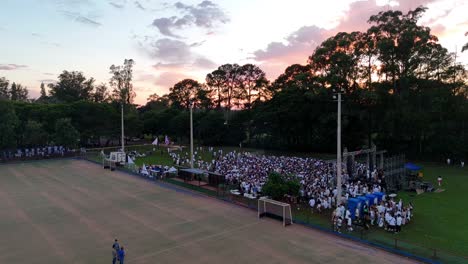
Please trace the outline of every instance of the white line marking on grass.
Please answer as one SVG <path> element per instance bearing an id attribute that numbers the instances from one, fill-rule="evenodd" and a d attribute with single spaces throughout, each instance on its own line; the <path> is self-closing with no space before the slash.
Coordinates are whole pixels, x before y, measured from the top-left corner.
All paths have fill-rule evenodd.
<path id="1" fill-rule="evenodd" d="M 214 237 L 221 236 L 227 234 L 256 225 L 260 223 L 260 221 L 255 221 L 255 222 L 238 227 L 228 230 L 210 235 L 197 239 L 192 240 L 175 246 L 163 249 L 155 252 L 130 259 L 131 262 L 134 262 L 158 255 L 178 248 L 184 247 L 191 244 L 209 239 Z"/>

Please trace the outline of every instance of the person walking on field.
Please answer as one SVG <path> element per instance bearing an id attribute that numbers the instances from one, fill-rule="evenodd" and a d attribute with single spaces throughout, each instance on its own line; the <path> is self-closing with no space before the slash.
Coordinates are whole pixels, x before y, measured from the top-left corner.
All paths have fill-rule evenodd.
<path id="1" fill-rule="evenodd" d="M 112 254 L 113 258 L 112 263 L 115 264 L 116 264 L 116 262 L 118 258 L 118 254 L 120 249 L 120 246 L 117 239 L 116 238 L 112 246 Z"/>
<path id="2" fill-rule="evenodd" d="M 124 261 L 126 254 L 124 250 L 124 249 L 123 245 L 118 252 L 118 256 L 120 264 L 124 264 Z"/>
<path id="3" fill-rule="evenodd" d="M 118 252 L 113 248 L 112 251 L 112 264 L 116 264 Z"/>
<path id="4" fill-rule="evenodd" d="M 439 175 L 437 179 L 438 183 L 439 188 L 440 187 L 442 183 L 442 177 L 440 176 Z"/>

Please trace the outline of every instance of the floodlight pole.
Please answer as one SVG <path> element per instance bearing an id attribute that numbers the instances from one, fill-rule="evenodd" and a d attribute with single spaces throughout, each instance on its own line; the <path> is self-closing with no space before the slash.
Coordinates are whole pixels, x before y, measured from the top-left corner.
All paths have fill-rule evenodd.
<path id="1" fill-rule="evenodd" d="M 124 137 L 124 104 L 122 101 L 121 108 L 121 138 L 122 152 L 125 152 Z"/>
<path id="2" fill-rule="evenodd" d="M 342 164 L 341 143 L 341 94 L 342 90 L 338 90 L 337 95 L 338 110 L 337 111 L 337 161 L 336 165 L 337 175 L 337 204 L 338 206 L 342 199 L 342 185 L 341 181 L 342 175 Z"/>
<path id="3" fill-rule="evenodd" d="M 194 159 L 193 154 L 193 103 L 191 103 L 190 106 L 190 165 L 192 169 L 194 168 L 193 159 Z"/>

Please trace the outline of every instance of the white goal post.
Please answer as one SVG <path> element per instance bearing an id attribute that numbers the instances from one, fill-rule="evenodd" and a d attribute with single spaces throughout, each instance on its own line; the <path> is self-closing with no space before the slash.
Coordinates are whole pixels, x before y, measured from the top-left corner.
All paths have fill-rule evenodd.
<path id="1" fill-rule="evenodd" d="M 114 171 L 116 168 L 116 162 L 112 160 L 105 158 L 103 158 L 103 168 L 106 169 L 111 169 L 109 170 Z"/>
<path id="2" fill-rule="evenodd" d="M 274 218 L 281 218 L 282 222 L 283 222 L 283 226 L 290 225 L 292 225 L 293 221 L 292 220 L 292 213 L 290 204 L 285 203 L 270 199 L 264 198 L 260 198 L 258 201 L 258 217 L 261 218 L 265 216 L 270 216 Z"/>

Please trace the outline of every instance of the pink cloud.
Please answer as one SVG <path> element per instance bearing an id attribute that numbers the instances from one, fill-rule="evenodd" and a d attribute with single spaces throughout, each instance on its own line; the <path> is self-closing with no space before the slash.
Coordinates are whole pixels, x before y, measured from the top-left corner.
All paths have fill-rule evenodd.
<path id="1" fill-rule="evenodd" d="M 339 32 L 365 31 L 370 26 L 367 22 L 370 16 L 374 15 L 381 11 L 387 10 L 388 6 L 380 6 L 373 0 L 361 1 L 353 2 L 340 20 L 335 28 L 327 30 L 316 26 L 303 26 L 285 38 L 285 42 L 272 42 L 264 49 L 255 51 L 252 58 L 257 61 L 271 79 L 274 79 L 283 72 L 285 68 L 294 63 L 306 63 L 307 59 L 314 51 L 317 46 L 323 41 Z M 400 0 L 399 5 L 393 8 L 406 12 L 419 6 L 428 4 L 436 0 L 416 0 L 408 1 Z"/>

